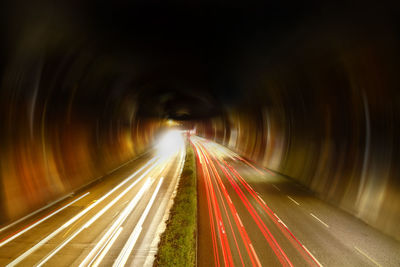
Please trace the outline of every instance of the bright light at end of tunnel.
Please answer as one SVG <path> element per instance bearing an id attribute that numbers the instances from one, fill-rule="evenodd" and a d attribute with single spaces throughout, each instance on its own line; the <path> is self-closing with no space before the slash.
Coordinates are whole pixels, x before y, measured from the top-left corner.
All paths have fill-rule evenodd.
<path id="1" fill-rule="evenodd" d="M 178 152 L 182 149 L 184 148 L 184 140 L 181 131 L 177 130 L 171 130 L 164 133 L 161 137 L 156 147 L 159 155 L 162 158 L 166 158 L 171 156 Z"/>

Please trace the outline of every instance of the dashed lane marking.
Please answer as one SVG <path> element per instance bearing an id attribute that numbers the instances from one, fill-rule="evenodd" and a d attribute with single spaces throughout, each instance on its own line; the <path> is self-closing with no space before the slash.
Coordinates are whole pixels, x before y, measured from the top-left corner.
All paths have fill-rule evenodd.
<path id="1" fill-rule="evenodd" d="M 295 200 L 289 196 L 287 196 L 291 201 L 295 203 L 295 204 L 300 206 L 300 204 Z"/>
<path id="2" fill-rule="evenodd" d="M 355 245 L 354 247 L 359 253 L 363 255 L 376 265 L 381 267 L 383 265 L 381 265 L 368 255 L 357 247 Z"/>
<path id="3" fill-rule="evenodd" d="M 322 224 L 326 227 L 329 228 L 329 225 L 324 222 L 316 216 L 314 214 L 310 213 L 311 217 L 312 216 Z"/>

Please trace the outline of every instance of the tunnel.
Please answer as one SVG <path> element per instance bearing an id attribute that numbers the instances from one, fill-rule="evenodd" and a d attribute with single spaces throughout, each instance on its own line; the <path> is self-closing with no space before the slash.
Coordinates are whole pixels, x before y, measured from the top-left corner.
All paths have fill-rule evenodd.
<path id="1" fill-rule="evenodd" d="M 26 1 L 7 1 L 2 10 L 0 81 L 0 224 L 5 226 L 101 181 L 112 171 L 139 158 L 153 148 L 162 134 L 172 128 L 189 132 L 198 138 L 230 150 L 233 160 L 240 159 L 253 167 L 280 177 L 309 196 L 349 218 L 379 234 L 398 252 L 400 239 L 400 142 L 399 38 L 398 4 L 393 2 L 353 1 L 339 4 L 315 1 L 267 1 L 260 3 L 210 1 L 193 3 L 152 1 Z M 399 266 L 400 258 L 381 254 L 382 265 L 374 257 L 363 259 L 373 266 Z M 338 233 L 357 232 L 354 228 L 345 228 Z M 327 260 L 325 266 L 341 266 L 336 262 Z M 199 253 L 197 263 L 205 266 Z M 2 263 L 9 263 L 1 252 Z"/>

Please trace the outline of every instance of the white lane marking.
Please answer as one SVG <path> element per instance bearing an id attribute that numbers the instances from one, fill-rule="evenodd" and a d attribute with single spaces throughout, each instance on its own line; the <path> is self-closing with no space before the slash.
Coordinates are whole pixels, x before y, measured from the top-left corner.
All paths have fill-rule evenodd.
<path id="1" fill-rule="evenodd" d="M 147 216 L 154 202 L 162 183 L 164 178 L 162 176 L 154 192 L 143 213 L 135 227 L 135 228 L 114 263 L 113 266 L 125 266 L 126 263 L 132 251 L 139 236 L 141 232 L 143 223 Z"/>
<path id="2" fill-rule="evenodd" d="M 74 194 L 72 193 L 71 193 L 43 207 L 21 218 L 8 225 L 1 228 L 0 231 L 1 232 L 21 222 L 38 213 L 63 200 L 72 195 Z"/>
<path id="3" fill-rule="evenodd" d="M 274 213 L 275 217 L 279 220 L 277 221 L 280 222 L 283 226 L 284 224 L 285 228 L 289 229 L 285 223 L 278 217 L 279 216 Z"/>
<path id="4" fill-rule="evenodd" d="M 354 247 L 358 252 L 366 257 L 372 262 L 376 265 L 381 267 L 383 265 L 381 265 L 368 255 L 357 247 L 355 245 Z"/>
<path id="5" fill-rule="evenodd" d="M 259 196 L 259 198 L 262 202 L 265 206 L 266 205 L 265 201 Z"/>
<path id="6" fill-rule="evenodd" d="M 124 209 L 108 230 L 99 241 L 96 245 L 89 253 L 81 263 L 79 266 L 87 266 L 92 264 L 101 252 L 106 245 L 108 241 L 115 232 L 122 224 L 135 207 L 151 184 L 151 179 L 149 178 L 143 186 L 135 196 Z M 85 228 L 85 225 L 82 227 Z"/>
<path id="7" fill-rule="evenodd" d="M 321 223 L 328 228 L 329 228 L 329 225 L 324 222 L 312 213 L 309 214 L 312 216 Z"/>
<path id="8" fill-rule="evenodd" d="M 319 266 L 323 267 L 323 266 L 314 256 L 303 244 L 302 246 L 309 254 L 318 264 Z"/>
<path id="9" fill-rule="evenodd" d="M 258 266 L 262 266 L 258 257 L 252 244 L 250 243 L 249 245 L 257 262 Z"/>
<path id="10" fill-rule="evenodd" d="M 289 196 L 287 196 L 289 199 L 297 205 L 300 205 L 298 202 Z"/>
<path id="11" fill-rule="evenodd" d="M 229 194 L 227 197 L 230 203 L 233 204 L 231 198 L 230 199 Z"/>
<path id="12" fill-rule="evenodd" d="M 76 221 L 100 203 L 114 192 L 125 184 L 129 181 L 134 177 L 141 171 L 155 160 L 158 158 L 153 158 L 141 168 L 111 190 L 105 195 L 82 211 L 65 223 L 55 231 L 40 241 L 32 247 L 19 256 L 6 266 L 15 266 L 27 257 L 32 253 L 41 247 L 47 242 Z M 138 183 L 141 179 L 157 165 L 157 161 L 144 173 L 123 192 L 126 192 L 132 187 Z M 67 239 L 71 240 L 72 238 Z"/>
<path id="13" fill-rule="evenodd" d="M 277 187 L 277 186 L 273 184 L 271 185 L 279 191 L 281 191 L 280 188 Z"/>
<path id="14" fill-rule="evenodd" d="M 1 247 L 6 244 L 23 234 L 35 227 L 41 223 L 46 220 L 65 209 L 66 208 L 78 201 L 89 194 L 91 192 L 88 192 L 68 204 L 43 218 L 21 231 L 7 239 L 0 243 L 0 247 Z"/>

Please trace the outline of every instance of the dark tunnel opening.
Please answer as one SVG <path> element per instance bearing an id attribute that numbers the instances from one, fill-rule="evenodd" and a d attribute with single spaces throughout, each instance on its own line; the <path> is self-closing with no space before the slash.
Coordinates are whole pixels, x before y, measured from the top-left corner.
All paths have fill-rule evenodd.
<path id="1" fill-rule="evenodd" d="M 394 239 L 400 240 L 400 171 L 398 162 L 400 158 L 399 130 L 400 96 L 398 75 L 400 58 L 398 4 L 390 2 L 372 3 L 359 1 L 338 5 L 311 1 L 292 3 L 288 1 L 260 4 L 218 3 L 176 4 L 112 2 L 101 3 L 76 1 L 8 1 L 2 10 L 0 89 L 0 222 L 4 224 L 14 221 L 39 208 L 84 186 L 145 152 L 153 146 L 162 131 L 171 127 L 194 131 L 197 135 L 225 146 L 257 165 L 280 174 L 305 188 L 318 198 L 344 211 Z"/>

